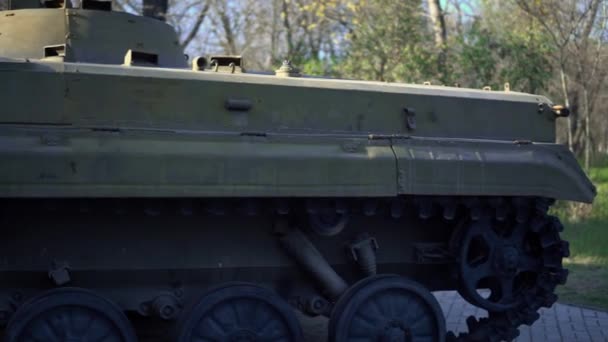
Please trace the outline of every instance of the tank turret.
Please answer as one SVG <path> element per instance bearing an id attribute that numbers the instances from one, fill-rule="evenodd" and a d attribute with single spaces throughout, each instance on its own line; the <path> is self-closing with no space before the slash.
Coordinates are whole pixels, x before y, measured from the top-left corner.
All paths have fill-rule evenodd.
<path id="1" fill-rule="evenodd" d="M 104 64 L 122 64 L 126 62 L 135 65 L 144 65 L 171 68 L 187 68 L 187 61 L 173 28 L 165 23 L 157 20 L 125 13 L 112 11 L 111 1 L 82 0 L 78 7 L 73 8 L 70 1 L 56 1 L 23 0 L 10 2 L 9 9 L 0 16 L 0 57 L 57 60 L 68 62 Z"/>

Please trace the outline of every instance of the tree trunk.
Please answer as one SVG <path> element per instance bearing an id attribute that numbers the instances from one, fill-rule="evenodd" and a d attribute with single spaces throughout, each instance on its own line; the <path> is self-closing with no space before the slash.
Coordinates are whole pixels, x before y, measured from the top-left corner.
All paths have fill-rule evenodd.
<path id="1" fill-rule="evenodd" d="M 460 2 L 456 0 L 453 4 L 456 10 L 457 19 L 456 22 L 456 30 L 459 37 L 463 37 L 463 31 L 464 33 L 463 26 L 463 14 Z"/>
<path id="2" fill-rule="evenodd" d="M 271 68 L 276 61 L 278 60 L 279 40 L 280 31 L 279 27 L 280 15 L 281 11 L 280 8 L 280 4 L 278 0 L 273 0 L 272 11 L 272 18 L 270 38 L 270 57 L 266 64 L 266 68 Z"/>
<path id="3" fill-rule="evenodd" d="M 166 21 L 166 17 L 168 9 L 168 0 L 143 0 L 143 16 L 154 18 L 162 21 Z"/>
<path id="4" fill-rule="evenodd" d="M 438 63 L 438 67 L 440 75 L 440 79 L 444 84 L 448 82 L 448 77 L 446 68 L 447 62 L 447 33 L 444 15 L 441 7 L 440 0 L 428 0 L 429 14 L 433 23 L 434 34 L 435 38 L 435 45 L 439 50 Z"/>
<path id="5" fill-rule="evenodd" d="M 568 90 L 567 79 L 565 73 L 565 67 L 562 61 L 560 64 L 561 86 L 563 94 L 565 107 L 571 109 L 570 104 Z M 568 145 L 570 151 L 573 151 L 573 147 L 572 124 L 572 116 L 571 115 L 567 117 Z"/>
<path id="6" fill-rule="evenodd" d="M 590 141 L 590 118 L 591 114 L 590 109 L 589 93 L 588 86 L 595 71 L 588 67 L 593 64 L 589 62 L 589 50 L 588 45 L 591 40 L 591 34 L 593 30 L 599 9 L 600 0 L 593 0 L 589 5 L 586 21 L 583 27 L 582 37 L 580 35 L 580 44 L 575 44 L 578 50 L 576 55 L 578 67 L 575 77 L 576 84 L 581 85 L 583 96 L 583 106 L 584 110 L 582 119 L 584 158 L 584 166 L 588 171 L 590 164 L 590 152 L 591 148 Z"/>
<path id="7" fill-rule="evenodd" d="M 227 9 L 222 7 L 223 8 L 218 8 L 218 13 L 225 36 L 225 50 L 227 54 L 231 55 L 235 55 L 238 53 L 236 43 L 236 36 L 233 30 L 232 25 L 232 21 L 227 12 Z"/>
<path id="8" fill-rule="evenodd" d="M 591 150 L 590 131 L 590 117 L 588 91 L 586 88 L 583 88 L 583 99 L 585 110 L 585 128 L 584 145 L 585 143 L 584 152 L 584 161 L 585 169 L 588 171 L 590 167 L 590 154 Z"/>
<path id="9" fill-rule="evenodd" d="M 287 58 L 291 60 L 294 56 L 294 52 L 295 48 L 293 38 L 293 34 L 289 16 L 288 0 L 282 0 L 282 8 L 283 26 L 284 26 L 287 43 Z"/>

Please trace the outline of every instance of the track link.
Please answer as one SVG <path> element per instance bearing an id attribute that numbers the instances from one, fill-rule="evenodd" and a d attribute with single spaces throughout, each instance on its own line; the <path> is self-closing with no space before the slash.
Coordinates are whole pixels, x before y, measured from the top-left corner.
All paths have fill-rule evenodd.
<path id="1" fill-rule="evenodd" d="M 181 200 L 65 200 L 61 201 L 45 200 L 34 201 L 36 205 L 32 206 L 32 201 L 3 200 L 1 211 L 6 215 L 16 211 L 30 211 L 34 206 L 43 211 L 75 212 L 82 213 L 101 211 L 118 216 L 135 211 L 147 216 L 172 215 L 206 215 L 219 216 L 236 214 L 245 216 L 272 215 L 293 218 L 299 225 L 311 224 L 310 215 L 319 212 L 336 212 L 336 222 L 345 226 L 344 216 L 351 214 L 362 215 L 366 217 L 377 216 L 392 217 L 395 221 L 406 217 L 422 221 L 445 222 L 445 232 L 453 231 L 451 240 L 446 242 L 446 253 L 440 258 L 441 262 L 453 260 L 457 263 L 459 252 L 459 241 L 466 232 L 466 224 L 488 218 L 497 223 L 511 222 L 515 224 L 525 224 L 532 233 L 539 235 L 539 245 L 542 251 L 542 269 L 538 274 L 534 286 L 524 290 L 522 303 L 513 309 L 499 312 L 489 311 L 486 318 L 468 317 L 468 332 L 448 332 L 447 341 L 489 341 L 511 341 L 519 335 L 518 327 L 523 324 L 530 325 L 539 318 L 538 310 L 543 307 L 550 307 L 556 302 L 555 287 L 566 282 L 568 273 L 562 264 L 562 258 L 569 255 L 568 244 L 559 237 L 563 227 L 557 218 L 549 215 L 548 210 L 554 201 L 549 199 L 526 197 L 456 197 L 428 196 L 401 196 L 393 198 L 357 199 L 237 199 Z M 320 227 L 332 234 L 331 227 Z M 454 275 L 459 276 L 456 269 Z"/>
<path id="2" fill-rule="evenodd" d="M 522 325 L 531 325 L 540 318 L 538 310 L 543 307 L 549 308 L 558 300 L 554 292 L 557 285 L 564 285 L 567 279 L 568 271 L 562 266 L 562 258 L 569 256 L 568 244 L 559 238 L 559 234 L 564 228 L 557 217 L 548 215 L 548 210 L 555 201 L 543 198 L 530 200 L 526 199 L 516 198 L 511 201 L 510 206 L 500 207 L 495 205 L 485 209 L 485 214 L 494 216 L 499 221 L 504 219 L 503 214 L 505 209 L 511 212 L 517 222 L 529 224 L 529 229 L 539 235 L 542 249 L 542 270 L 538 275 L 536 284 L 524 291 L 522 303 L 517 307 L 504 312 L 489 312 L 488 317 L 479 319 L 471 316 L 467 319 L 468 332 L 457 334 L 450 331 L 447 336 L 447 340 L 453 342 L 466 342 L 481 341 L 485 342 L 506 341 L 511 341 L 520 335 L 518 327 Z M 480 216 L 476 210 L 471 210 L 471 220 L 477 220 Z"/>

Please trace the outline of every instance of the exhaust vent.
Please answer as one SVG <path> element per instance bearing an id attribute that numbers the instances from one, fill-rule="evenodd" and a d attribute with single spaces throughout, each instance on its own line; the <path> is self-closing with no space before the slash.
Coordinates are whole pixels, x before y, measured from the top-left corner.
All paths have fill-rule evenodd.
<path id="1" fill-rule="evenodd" d="M 126 54 L 124 60 L 124 65 L 131 66 L 158 66 L 158 54 L 151 53 L 133 50 L 129 49 Z"/>
<path id="2" fill-rule="evenodd" d="M 58 45 L 44 46 L 44 58 L 48 58 L 57 57 L 64 58 L 66 55 L 66 46 L 65 44 L 62 44 Z"/>

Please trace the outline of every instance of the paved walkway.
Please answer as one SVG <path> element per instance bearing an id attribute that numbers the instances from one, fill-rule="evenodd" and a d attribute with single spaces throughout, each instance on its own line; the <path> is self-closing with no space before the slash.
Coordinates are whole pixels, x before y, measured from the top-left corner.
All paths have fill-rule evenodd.
<path id="1" fill-rule="evenodd" d="M 541 309 L 541 318 L 530 327 L 524 326 L 520 328 L 520 337 L 515 341 L 522 342 L 604 342 L 608 342 L 608 313 L 562 304 L 556 304 L 549 309 Z M 440 303 L 446 317 L 447 329 L 460 332 L 466 331 L 466 318 L 471 315 L 483 317 L 486 312 L 467 303 L 455 292 L 439 292 L 435 294 Z M 307 342 L 314 342 L 325 341 L 327 320 L 323 318 L 301 318 Z"/>

